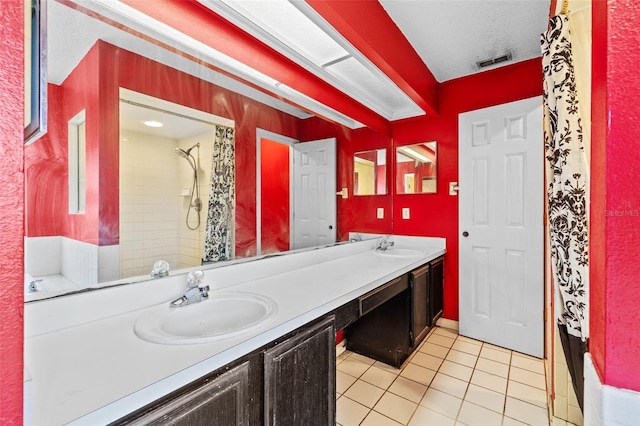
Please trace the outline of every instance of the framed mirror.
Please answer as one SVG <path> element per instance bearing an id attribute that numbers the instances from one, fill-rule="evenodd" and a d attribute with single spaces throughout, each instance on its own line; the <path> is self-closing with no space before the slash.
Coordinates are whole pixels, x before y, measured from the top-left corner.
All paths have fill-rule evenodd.
<path id="1" fill-rule="evenodd" d="M 403 194 L 437 193 L 437 146 L 436 142 L 424 142 L 396 148 L 396 194 Z"/>
<path id="2" fill-rule="evenodd" d="M 383 195 L 387 194 L 386 170 L 386 149 L 378 149 L 376 150 L 362 151 L 354 153 L 354 175 L 353 179 L 354 195 L 358 196 L 371 195 Z"/>

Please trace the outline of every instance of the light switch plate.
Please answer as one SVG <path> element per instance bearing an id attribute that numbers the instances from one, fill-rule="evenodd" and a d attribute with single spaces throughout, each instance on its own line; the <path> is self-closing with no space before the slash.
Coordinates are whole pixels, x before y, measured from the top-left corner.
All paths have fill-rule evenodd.
<path id="1" fill-rule="evenodd" d="M 377 219 L 383 219 L 384 217 L 384 208 L 377 208 Z"/>
<path id="2" fill-rule="evenodd" d="M 405 219 L 410 219 L 410 209 L 408 208 L 402 208 L 402 218 Z"/>

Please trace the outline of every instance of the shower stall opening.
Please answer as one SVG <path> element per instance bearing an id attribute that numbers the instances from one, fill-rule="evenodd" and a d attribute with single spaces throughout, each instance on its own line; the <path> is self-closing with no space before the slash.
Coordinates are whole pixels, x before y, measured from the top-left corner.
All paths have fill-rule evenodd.
<path id="1" fill-rule="evenodd" d="M 119 237 L 120 278 L 149 275 L 156 260 L 168 261 L 171 270 L 187 268 L 201 265 L 209 200 L 209 192 L 216 122 L 221 121 L 226 124 L 228 120 L 178 105 L 121 89 L 120 118 L 120 207 Z M 153 121 L 156 127 L 145 126 L 144 121 Z M 123 91 L 135 95 L 123 99 Z"/>

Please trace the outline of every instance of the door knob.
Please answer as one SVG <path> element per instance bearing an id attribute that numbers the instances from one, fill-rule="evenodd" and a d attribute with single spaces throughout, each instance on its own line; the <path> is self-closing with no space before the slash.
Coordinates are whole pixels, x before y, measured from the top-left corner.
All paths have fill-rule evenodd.
<path id="1" fill-rule="evenodd" d="M 332 227 L 334 226 L 330 225 L 328 226 L 329 230 L 332 230 L 334 228 Z"/>
<path id="2" fill-rule="evenodd" d="M 465 238 L 469 236 L 469 233 L 466 231 L 465 230 L 462 234 Z"/>

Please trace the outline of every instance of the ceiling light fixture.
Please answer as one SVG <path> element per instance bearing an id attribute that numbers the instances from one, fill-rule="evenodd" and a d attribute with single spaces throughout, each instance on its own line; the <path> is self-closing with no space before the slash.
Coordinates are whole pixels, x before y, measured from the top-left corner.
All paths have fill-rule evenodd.
<path id="1" fill-rule="evenodd" d="M 399 148 L 400 152 L 416 160 L 426 163 L 430 163 L 433 161 L 432 160 L 410 148 Z"/>
<path id="2" fill-rule="evenodd" d="M 163 123 L 157 121 L 151 120 L 147 121 L 144 121 L 143 124 L 149 127 L 157 128 L 162 127 L 163 127 Z"/>

